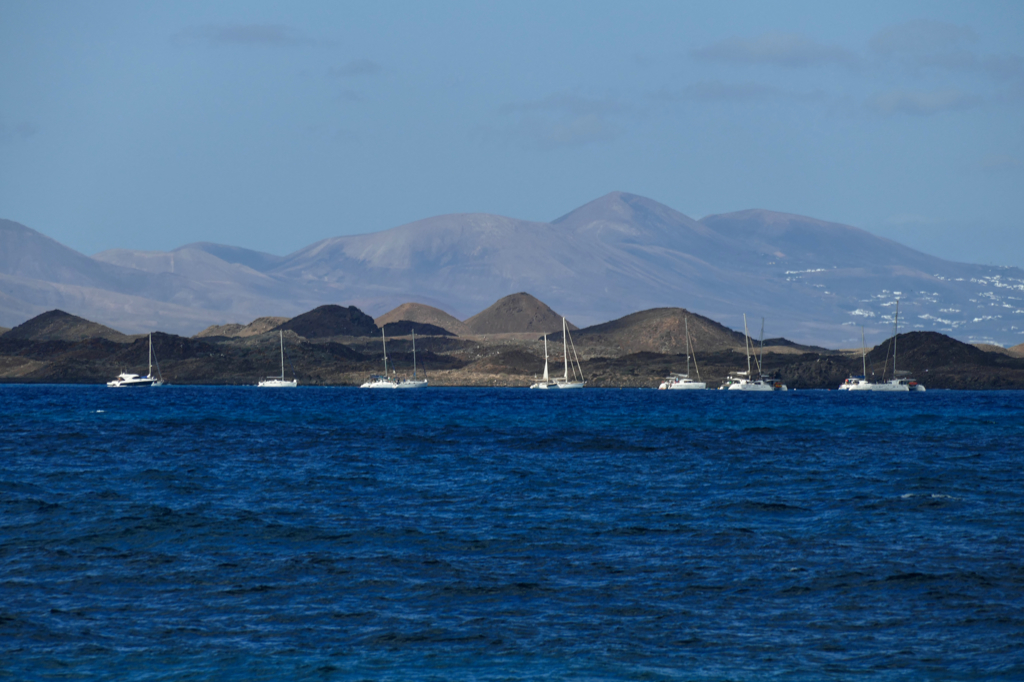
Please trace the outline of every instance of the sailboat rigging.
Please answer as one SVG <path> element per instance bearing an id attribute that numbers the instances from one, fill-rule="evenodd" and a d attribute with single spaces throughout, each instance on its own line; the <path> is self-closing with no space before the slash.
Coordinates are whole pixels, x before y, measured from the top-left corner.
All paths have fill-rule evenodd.
<path id="1" fill-rule="evenodd" d="M 153 367 L 156 359 L 153 347 L 152 334 L 149 334 L 149 349 L 148 353 L 149 365 L 147 376 L 142 376 L 124 371 L 114 380 L 107 382 L 107 387 L 130 387 L 161 386 L 164 384 L 158 362 L 156 362 L 157 376 L 153 377 Z"/>
<path id="2" fill-rule="evenodd" d="M 700 380 L 699 367 L 697 367 L 695 355 L 694 356 L 694 366 L 697 372 L 698 379 L 695 381 L 690 378 L 690 359 L 693 352 L 692 342 L 688 332 L 688 317 L 684 317 L 684 326 L 686 337 L 687 369 L 685 374 L 672 373 L 659 386 L 659 390 L 697 390 L 706 388 L 706 383 Z"/>
<path id="3" fill-rule="evenodd" d="M 568 329 L 566 319 L 562 317 L 563 335 L 564 359 L 565 366 L 564 377 L 549 378 L 546 334 L 544 335 L 545 357 L 544 373 L 541 379 L 530 386 L 531 389 L 574 389 L 583 388 L 586 384 L 575 347 Z M 570 362 L 570 347 L 572 351 L 573 360 Z M 569 376 L 570 367 L 572 367 L 572 380 Z"/>
<path id="4" fill-rule="evenodd" d="M 293 380 L 285 380 L 284 353 L 283 334 L 283 330 L 279 330 L 280 348 L 281 373 L 280 377 L 268 377 L 263 379 L 258 382 L 258 387 L 274 387 L 278 388 L 289 387 L 297 387 L 297 381 L 294 376 L 294 367 L 293 370 Z"/>

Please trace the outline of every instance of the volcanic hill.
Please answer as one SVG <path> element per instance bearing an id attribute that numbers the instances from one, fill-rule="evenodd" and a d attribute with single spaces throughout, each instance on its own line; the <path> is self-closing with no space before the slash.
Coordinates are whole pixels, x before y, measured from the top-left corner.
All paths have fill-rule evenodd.
<path id="1" fill-rule="evenodd" d="M 308 312 L 299 315 L 281 324 L 272 330 L 292 330 L 300 336 L 309 339 L 342 336 L 356 337 L 377 335 L 380 331 L 373 319 L 354 306 L 346 308 L 332 304 L 318 307 Z"/>
<path id="2" fill-rule="evenodd" d="M 425 324 L 440 328 L 459 336 L 464 336 L 470 332 L 467 326 L 460 320 L 440 309 L 423 304 L 409 302 L 401 305 L 378 317 L 374 321 L 379 328 L 391 323 L 407 321 Z"/>
<path id="3" fill-rule="evenodd" d="M 686 354 L 686 331 L 688 327 L 692 345 L 696 352 L 744 347 L 744 334 L 733 331 L 714 321 L 680 308 L 657 308 L 634 313 L 612 321 L 582 329 L 572 335 L 575 342 L 582 346 L 607 348 L 609 353 L 620 354 L 647 352 L 678 354 Z"/>
<path id="4" fill-rule="evenodd" d="M 523 292 L 503 297 L 486 309 L 467 319 L 465 323 L 470 333 L 481 335 L 515 333 L 535 333 L 539 334 L 561 332 L 562 326 L 562 317 L 547 305 L 528 293 Z M 569 330 L 577 330 L 575 326 L 568 323 Z"/>
<path id="5" fill-rule="evenodd" d="M 192 337 L 194 338 L 219 337 L 233 338 L 257 336 L 277 328 L 290 319 L 286 317 L 260 317 L 246 325 L 235 323 L 220 325 L 212 325 Z"/>
<path id="6" fill-rule="evenodd" d="M 13 328 L 3 335 L 8 340 L 53 341 L 78 341 L 91 338 L 100 338 L 121 343 L 127 343 L 132 341 L 131 337 L 108 327 L 65 312 L 61 310 L 52 310 L 41 314 Z"/>

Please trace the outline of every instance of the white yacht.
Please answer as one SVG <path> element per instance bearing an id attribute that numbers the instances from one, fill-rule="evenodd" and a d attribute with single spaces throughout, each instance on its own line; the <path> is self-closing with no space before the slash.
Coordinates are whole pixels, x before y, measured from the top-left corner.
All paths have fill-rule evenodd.
<path id="1" fill-rule="evenodd" d="M 378 389 L 393 389 L 398 388 L 400 382 L 396 376 L 388 376 L 386 346 L 386 341 L 383 326 L 382 329 L 382 344 L 384 352 L 384 373 L 381 375 L 371 375 L 359 388 Z"/>
<path id="2" fill-rule="evenodd" d="M 540 381 L 536 382 L 529 387 L 533 389 L 576 389 L 585 387 L 585 382 L 576 351 L 567 327 L 566 321 L 563 316 L 563 339 L 565 362 L 564 377 L 551 379 L 549 375 L 547 345 L 546 334 L 544 335 L 545 357 L 544 373 Z M 570 363 L 569 352 L 571 346 L 575 362 Z M 569 379 L 569 370 L 572 366 L 573 378 Z"/>
<path id="3" fill-rule="evenodd" d="M 412 378 L 405 378 L 398 382 L 397 388 L 402 389 L 423 388 L 428 386 L 428 382 L 426 378 L 422 379 L 417 379 L 416 349 L 415 340 L 415 331 L 412 330 L 413 367 L 413 374 Z"/>
<path id="4" fill-rule="evenodd" d="M 779 380 L 763 374 L 761 366 L 761 359 L 757 359 L 758 375 L 755 379 L 752 373 L 750 340 L 745 314 L 744 321 L 745 339 L 748 367 L 746 372 L 730 372 L 718 390 L 727 390 L 763 392 L 772 391 L 787 391 L 788 387 Z M 763 358 L 763 319 L 762 321 L 761 341 Z"/>
<path id="5" fill-rule="evenodd" d="M 153 366 L 155 357 L 152 345 L 152 333 L 149 336 L 149 369 L 146 376 L 140 376 L 137 374 L 123 372 L 114 380 L 107 382 L 107 387 L 137 387 L 160 386 L 164 384 L 157 362 L 157 376 L 153 377 Z"/>
<path id="6" fill-rule="evenodd" d="M 893 378 L 885 380 L 885 370 L 883 370 L 883 380 L 879 382 L 872 381 L 867 378 L 866 363 L 866 348 L 862 326 L 862 348 L 863 376 L 852 376 L 846 379 L 839 389 L 845 391 L 901 392 L 918 391 L 926 391 L 925 387 L 912 378 L 902 377 L 897 376 L 896 363 L 896 355 L 898 332 L 898 314 L 899 300 L 897 300 L 894 318 L 894 335 L 892 340 L 893 358 Z M 888 359 L 886 359 L 886 369 L 888 366 Z"/>
<path id="7" fill-rule="evenodd" d="M 692 344 L 688 332 L 688 318 L 684 318 L 684 323 L 686 334 L 687 370 L 685 374 L 672 373 L 658 386 L 659 390 L 702 390 L 706 388 L 706 383 L 700 380 L 699 369 L 696 364 L 696 359 L 694 354 L 694 365 L 698 375 L 698 379 L 694 380 L 690 378 L 690 359 L 692 352 Z"/>
<path id="8" fill-rule="evenodd" d="M 297 387 L 297 381 L 294 377 L 290 380 L 285 380 L 284 356 L 283 335 L 283 331 L 279 329 L 280 341 L 281 365 L 281 373 L 280 377 L 269 377 L 259 381 L 257 385 L 260 387 L 273 387 L 277 388 L 290 387 Z"/>

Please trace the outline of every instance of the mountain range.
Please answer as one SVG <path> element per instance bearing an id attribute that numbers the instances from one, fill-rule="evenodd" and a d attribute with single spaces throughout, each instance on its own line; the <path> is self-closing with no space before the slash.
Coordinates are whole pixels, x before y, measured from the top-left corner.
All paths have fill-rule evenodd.
<path id="1" fill-rule="evenodd" d="M 653 200 L 615 191 L 550 222 L 533 222 L 486 214 L 458 214 L 433 217 L 377 233 L 325 239 L 283 257 L 231 246 L 197 242 L 169 252 L 113 250 L 87 257 L 15 222 L 0 220 L 0 326 L 14 326 L 45 310 L 60 308 L 132 334 L 156 329 L 190 335 L 212 324 L 243 323 L 261 316 L 291 317 L 323 304 L 353 305 L 375 317 L 407 302 L 426 304 L 464 321 L 505 295 L 528 291 L 583 328 L 640 310 L 679 306 L 742 330 L 744 312 L 754 337 L 765 319 L 765 335 L 829 347 L 860 347 L 862 324 L 869 345 L 889 335 L 898 298 L 901 331 L 936 330 L 964 341 L 1016 345 L 1024 338 L 1024 270 L 959 263 L 933 257 L 855 227 L 771 211 L 751 210 L 692 219 Z"/>

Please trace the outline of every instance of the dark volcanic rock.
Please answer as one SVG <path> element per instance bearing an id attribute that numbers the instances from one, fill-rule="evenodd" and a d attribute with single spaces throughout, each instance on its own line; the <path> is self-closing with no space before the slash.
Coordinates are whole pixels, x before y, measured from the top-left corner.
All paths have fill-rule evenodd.
<path id="1" fill-rule="evenodd" d="M 484 373 L 523 375 L 525 376 L 540 375 L 543 369 L 544 358 L 522 349 L 503 350 L 471 363 L 469 367 L 472 371 Z M 557 374 L 558 367 L 552 365 L 550 370 L 553 374 Z"/>
<path id="2" fill-rule="evenodd" d="M 385 335 L 389 337 L 398 336 L 406 336 L 410 335 L 414 332 L 419 336 L 457 336 L 444 328 L 442 328 L 431 324 L 406 320 L 386 323 L 383 328 Z"/>
<path id="3" fill-rule="evenodd" d="M 336 305 L 324 305 L 297 316 L 278 326 L 273 330 L 292 330 L 300 336 L 310 339 L 339 336 L 375 336 L 380 334 L 380 330 L 371 318 L 353 305 L 346 308 Z"/>

